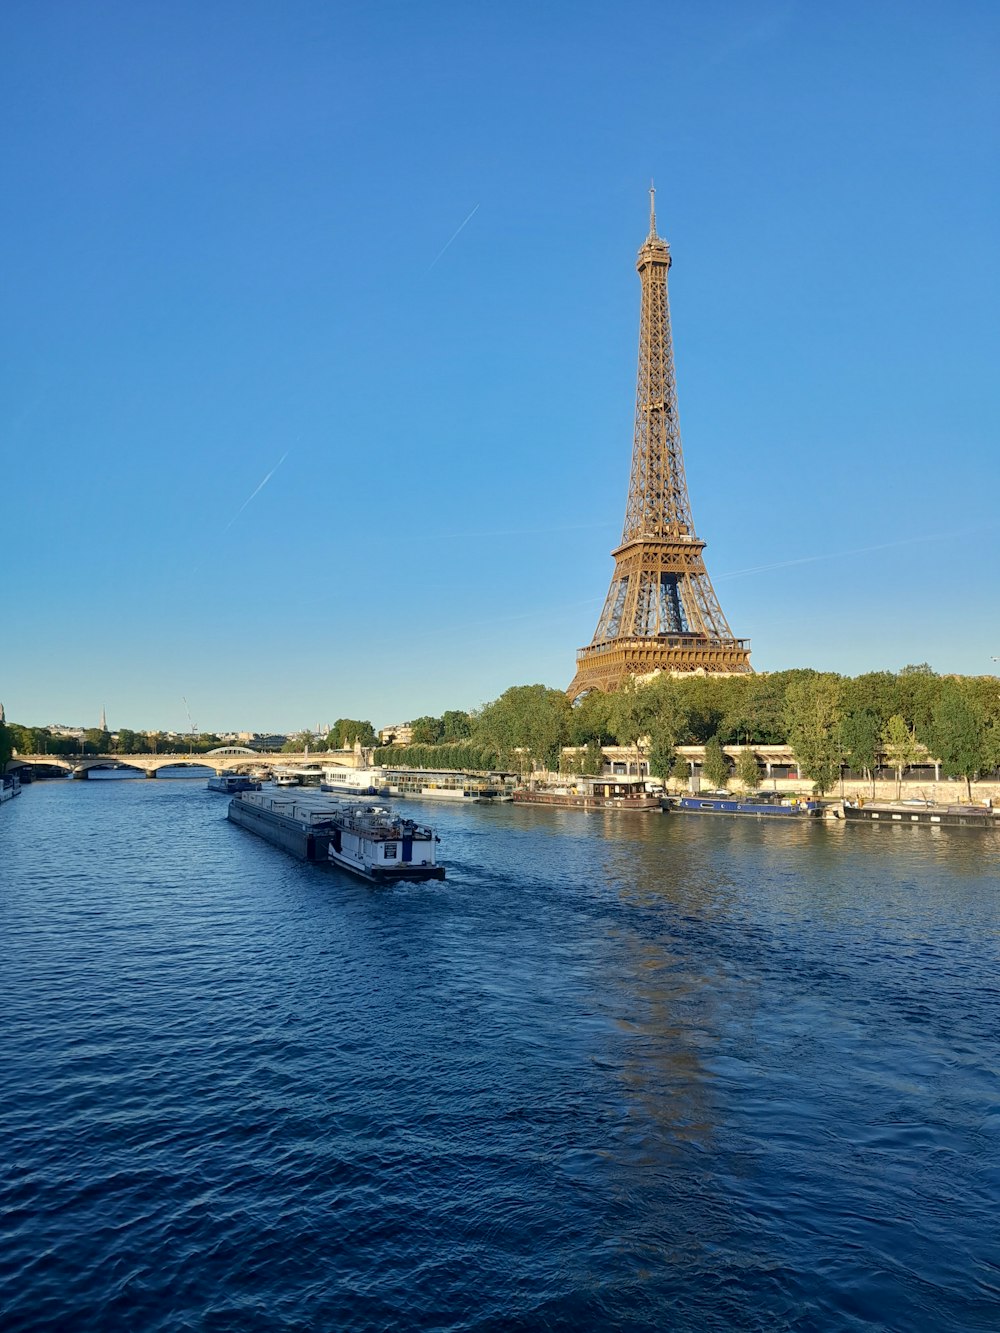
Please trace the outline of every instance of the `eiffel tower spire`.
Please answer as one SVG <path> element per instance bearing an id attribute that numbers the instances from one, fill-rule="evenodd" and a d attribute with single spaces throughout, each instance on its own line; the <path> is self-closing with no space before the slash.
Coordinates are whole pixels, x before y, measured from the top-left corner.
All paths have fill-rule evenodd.
<path id="1" fill-rule="evenodd" d="M 660 672 L 745 673 L 751 671 L 748 640 L 734 638 L 712 586 L 702 556 L 705 545 L 694 533 L 681 446 L 666 274 L 672 262 L 668 243 L 656 233 L 655 188 L 650 186 L 650 232 L 638 253 L 637 266 L 642 288 L 635 422 L 630 482 L 621 544 L 612 552 L 616 567 L 592 643 L 578 653 L 576 674 L 568 692 L 572 700 L 593 689 L 611 691 L 630 677 Z"/>

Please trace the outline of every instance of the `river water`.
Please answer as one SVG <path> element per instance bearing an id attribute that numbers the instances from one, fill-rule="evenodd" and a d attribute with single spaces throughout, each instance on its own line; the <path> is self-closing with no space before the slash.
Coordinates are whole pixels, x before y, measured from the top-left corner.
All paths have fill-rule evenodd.
<path id="1" fill-rule="evenodd" d="M 445 883 L 378 889 L 294 859 L 225 821 L 226 800 L 195 780 L 35 783 L 0 813 L 0 1328 L 11 1330 L 478 1330 L 993 1330 L 1000 1326 L 999 847 L 987 836 L 957 830 L 781 825 L 727 819 L 408 804 L 440 830 Z"/>

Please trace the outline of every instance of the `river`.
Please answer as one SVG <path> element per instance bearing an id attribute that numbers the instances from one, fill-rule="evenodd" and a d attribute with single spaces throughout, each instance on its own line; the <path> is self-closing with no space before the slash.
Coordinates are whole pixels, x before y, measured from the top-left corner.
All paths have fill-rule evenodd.
<path id="1" fill-rule="evenodd" d="M 371 1330 L 994 1330 L 1000 1323 L 1000 994 L 998 840 L 958 830 L 769 824 L 716 818 L 408 804 L 440 831 L 445 883 L 378 889 L 294 859 L 225 821 L 226 799 L 193 780 L 35 783 L 0 811 L 0 1328 L 88 1331 Z"/>

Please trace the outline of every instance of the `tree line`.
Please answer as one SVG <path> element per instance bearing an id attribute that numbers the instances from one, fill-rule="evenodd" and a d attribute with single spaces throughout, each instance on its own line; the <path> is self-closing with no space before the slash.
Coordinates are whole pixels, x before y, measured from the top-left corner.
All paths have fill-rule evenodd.
<path id="1" fill-rule="evenodd" d="M 98 728 L 86 729 L 81 737 L 64 736 L 41 727 L 31 727 L 9 722 L 6 726 L 11 746 L 18 754 L 66 756 L 109 754 L 188 753 L 203 754 L 223 744 L 219 737 L 211 733 L 194 733 L 184 736 L 170 736 L 163 732 L 136 731 L 125 728 L 114 734 Z"/>
<path id="2" fill-rule="evenodd" d="M 377 747 L 376 762 L 414 767 L 561 771 L 599 774 L 603 766 L 602 745 L 627 745 L 661 779 L 688 772 L 677 760 L 677 746 L 706 745 L 705 775 L 721 787 L 731 774 L 723 746 L 787 745 L 792 748 L 802 773 L 821 792 L 832 789 L 844 765 L 873 778 L 880 766 L 892 767 L 898 778 L 926 752 L 941 762 L 945 775 L 971 780 L 1000 768 L 1000 680 L 995 676 L 940 676 L 925 664 L 850 677 L 806 668 L 743 676 L 658 676 L 644 683 L 632 680 L 613 694 L 592 693 L 573 706 L 563 691 L 539 684 L 514 686 L 472 713 L 454 709 L 413 721 L 411 744 Z M 82 741 L 54 736 L 43 729 L 8 724 L 0 732 L 21 754 L 111 753 L 113 740 L 107 732 L 89 730 Z M 377 745 L 371 721 L 341 718 L 322 739 L 305 731 L 290 739 L 286 749 L 301 751 L 307 743 L 313 751 Z M 221 744 L 212 734 L 177 738 L 121 730 L 113 748 L 121 754 L 179 749 L 202 753 Z M 740 779 L 749 787 L 760 777 L 752 753 L 740 759 Z"/>
<path id="3" fill-rule="evenodd" d="M 723 746 L 786 745 L 792 748 L 802 773 L 822 792 L 831 789 L 845 765 L 872 778 L 882 765 L 894 768 L 898 777 L 927 752 L 941 763 L 945 774 L 969 780 L 1000 768 L 1000 681 L 995 677 L 941 676 L 924 663 L 894 672 L 868 672 L 853 678 L 806 668 L 744 676 L 659 676 L 647 682 L 631 681 L 613 694 L 592 693 L 573 706 L 563 692 L 540 684 L 514 686 L 473 714 L 450 712 L 414 723 L 414 745 L 381 747 L 377 761 L 427 767 L 467 767 L 600 773 L 603 764 L 601 746 L 611 743 L 634 748 L 637 760 L 647 759 L 652 774 L 662 778 L 687 772 L 685 760 L 677 766 L 677 746 L 706 745 L 705 774 L 719 786 L 732 774 Z M 760 781 L 755 758 L 747 753 L 737 776 L 749 787 Z M 471 759 L 445 760 L 463 742 Z M 472 751 L 478 752 L 481 763 L 471 763 Z"/>

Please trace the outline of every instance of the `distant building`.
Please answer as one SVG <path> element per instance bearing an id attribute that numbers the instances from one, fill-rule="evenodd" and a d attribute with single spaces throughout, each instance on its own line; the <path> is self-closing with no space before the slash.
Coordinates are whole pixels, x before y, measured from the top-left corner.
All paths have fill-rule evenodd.
<path id="1" fill-rule="evenodd" d="M 287 735 L 279 734 L 255 734 L 249 737 L 242 742 L 249 748 L 258 751 L 280 750 L 289 739 Z"/>
<path id="2" fill-rule="evenodd" d="M 394 744 L 399 745 L 407 745 L 412 742 L 413 726 L 409 721 L 405 723 L 394 724 L 381 728 L 378 734 L 380 743 L 384 745 Z"/>
<path id="3" fill-rule="evenodd" d="M 99 726 L 99 730 L 103 732 L 107 732 L 108 728 L 106 720 L 106 709 L 102 706 Z"/>
<path id="4" fill-rule="evenodd" d="M 84 736 L 84 729 L 79 727 L 69 727 L 62 724 L 48 724 L 44 729 L 48 731 L 52 736 L 60 738 L 77 739 L 82 739 Z"/>

